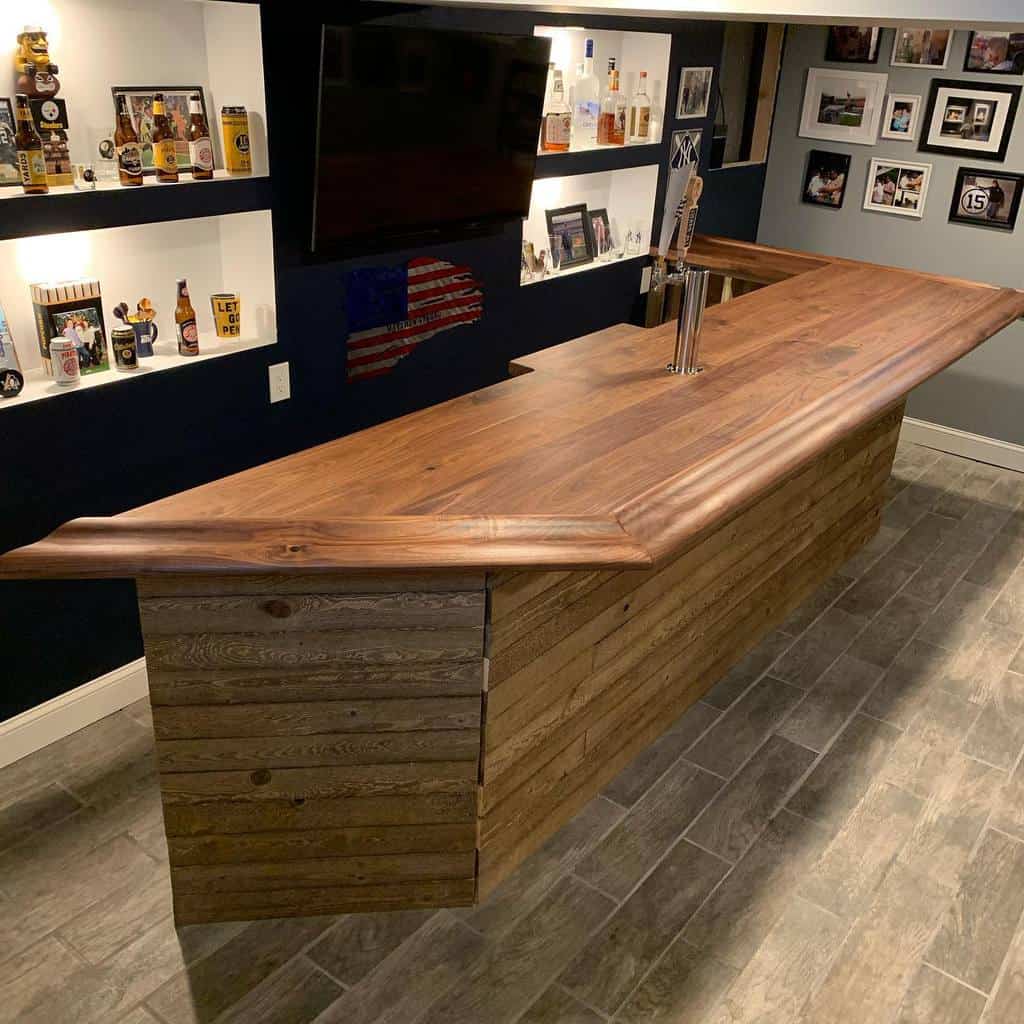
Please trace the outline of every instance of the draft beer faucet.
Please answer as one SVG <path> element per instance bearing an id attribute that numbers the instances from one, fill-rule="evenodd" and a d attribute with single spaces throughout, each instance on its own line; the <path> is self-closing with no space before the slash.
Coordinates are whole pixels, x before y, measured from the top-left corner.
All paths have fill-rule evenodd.
<path id="1" fill-rule="evenodd" d="M 682 287 L 682 297 L 679 307 L 674 358 L 667 366 L 668 371 L 675 374 L 694 375 L 701 372 L 703 367 L 699 365 L 699 346 L 708 289 L 710 271 L 705 268 L 685 265 L 667 280 Z"/>

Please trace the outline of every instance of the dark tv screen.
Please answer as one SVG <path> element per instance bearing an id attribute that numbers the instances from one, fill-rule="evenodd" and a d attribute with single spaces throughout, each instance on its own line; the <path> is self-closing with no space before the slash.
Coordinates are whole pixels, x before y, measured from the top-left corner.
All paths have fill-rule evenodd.
<path id="1" fill-rule="evenodd" d="M 325 26 L 323 33 L 313 240 L 313 252 L 325 256 L 379 251 L 459 237 L 528 215 L 550 45 L 544 38 L 372 26 Z"/>

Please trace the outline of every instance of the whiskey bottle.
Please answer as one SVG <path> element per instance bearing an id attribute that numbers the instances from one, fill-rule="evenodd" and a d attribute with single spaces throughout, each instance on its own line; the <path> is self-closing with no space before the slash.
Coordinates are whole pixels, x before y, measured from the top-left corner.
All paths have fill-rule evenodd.
<path id="1" fill-rule="evenodd" d="M 650 135 L 651 119 L 651 103 L 646 91 L 647 77 L 647 71 L 640 71 L 637 91 L 630 104 L 629 121 L 629 142 L 643 144 L 651 141 Z"/>
<path id="2" fill-rule="evenodd" d="M 162 93 L 155 93 L 153 103 L 153 118 L 152 141 L 157 180 L 164 183 L 173 183 L 178 181 L 178 171 L 175 138 L 166 114 L 165 100 Z"/>
<path id="3" fill-rule="evenodd" d="M 557 67 L 553 72 L 552 88 L 548 106 L 545 111 L 542 125 L 541 148 L 542 152 L 568 152 L 570 141 L 572 120 L 570 107 L 565 100 L 562 73 Z"/>
<path id="4" fill-rule="evenodd" d="M 627 107 L 626 99 L 619 90 L 619 73 L 616 67 L 615 58 L 609 58 L 608 82 L 607 91 L 602 100 L 598 128 L 598 143 L 602 145 L 624 145 Z"/>
<path id="5" fill-rule="evenodd" d="M 45 154 L 42 140 L 35 128 L 27 94 L 16 94 L 16 111 L 17 129 L 14 141 L 19 171 L 24 192 L 31 195 L 44 194 L 49 191 Z"/>
<path id="6" fill-rule="evenodd" d="M 585 43 L 585 55 L 582 74 L 578 76 L 574 91 L 573 118 L 573 135 L 572 144 L 574 149 L 585 149 L 594 148 L 597 144 L 597 131 L 601 105 L 600 84 L 597 76 L 594 72 L 594 39 L 588 38 Z"/>

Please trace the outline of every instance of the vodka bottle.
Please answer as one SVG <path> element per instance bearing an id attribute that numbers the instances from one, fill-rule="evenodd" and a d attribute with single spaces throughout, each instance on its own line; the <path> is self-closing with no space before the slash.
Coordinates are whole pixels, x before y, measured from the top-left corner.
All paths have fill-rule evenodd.
<path id="1" fill-rule="evenodd" d="M 594 39 L 588 38 L 585 43 L 585 55 L 582 74 L 578 76 L 574 91 L 573 120 L 573 149 L 593 149 L 597 144 L 597 131 L 600 112 L 600 84 L 597 76 L 594 72 Z"/>

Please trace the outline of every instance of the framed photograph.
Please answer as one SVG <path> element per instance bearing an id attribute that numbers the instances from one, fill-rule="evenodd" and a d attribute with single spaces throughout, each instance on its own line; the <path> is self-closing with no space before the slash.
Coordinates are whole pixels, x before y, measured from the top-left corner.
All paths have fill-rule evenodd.
<path id="1" fill-rule="evenodd" d="M 676 119 L 681 119 L 707 116 L 710 101 L 713 67 L 683 68 L 681 72 L 676 115 Z"/>
<path id="2" fill-rule="evenodd" d="M 917 218 L 921 219 L 923 214 L 931 168 L 930 164 L 891 161 L 880 158 L 873 158 L 870 163 L 863 209 Z"/>
<path id="3" fill-rule="evenodd" d="M 964 71 L 994 74 L 1009 74 L 1020 75 L 1024 74 L 1024 32 L 988 31 L 975 31 L 970 34 L 965 56 Z"/>
<path id="4" fill-rule="evenodd" d="M 599 257 L 603 252 L 607 253 L 615 246 L 607 208 L 589 209 L 589 215 L 591 223 L 592 237 L 594 241 L 594 254 Z"/>
<path id="5" fill-rule="evenodd" d="M 1005 157 L 1021 92 L 1021 86 L 999 83 L 979 83 L 976 87 L 961 80 L 933 79 L 923 121 L 918 151 L 940 153 L 956 156 L 969 153 L 978 158 L 1002 161 Z"/>
<path id="6" fill-rule="evenodd" d="M 16 126 L 12 103 L 10 98 L 0 97 L 0 187 L 11 186 L 17 186 L 21 184 L 21 178 L 17 160 L 17 155 L 15 143 Z"/>
<path id="7" fill-rule="evenodd" d="M 802 197 L 803 202 L 832 209 L 839 209 L 842 205 L 849 174 L 851 155 L 820 150 L 810 150 L 807 167 L 804 178 Z"/>
<path id="8" fill-rule="evenodd" d="M 873 64 L 877 62 L 879 53 L 880 28 L 861 26 L 829 26 L 824 60 L 832 62 L 855 63 L 866 63 Z"/>
<path id="9" fill-rule="evenodd" d="M 157 86 L 112 86 L 112 93 L 115 110 L 115 119 L 118 99 L 122 95 L 126 97 L 134 126 L 139 136 L 144 175 L 155 174 L 152 140 L 153 117 L 152 112 L 153 97 L 158 91 L 164 95 L 169 124 L 174 134 L 177 163 L 180 172 L 191 172 L 187 137 L 190 118 L 188 106 L 191 95 L 199 95 L 204 116 L 209 124 L 205 95 L 201 86 Z"/>
<path id="10" fill-rule="evenodd" d="M 947 67 L 951 41 L 954 33 L 951 28 L 913 28 L 900 26 L 896 30 L 890 64 L 894 67 L 905 67 L 930 69 Z"/>
<path id="11" fill-rule="evenodd" d="M 690 154 L 695 154 L 696 160 L 699 164 L 701 141 L 703 129 L 686 129 L 672 132 L 669 166 L 673 168 L 682 167 Z"/>
<path id="12" fill-rule="evenodd" d="M 882 121 L 881 136 L 885 138 L 910 141 L 916 138 L 922 105 L 922 97 L 918 95 L 902 94 L 889 94 Z"/>
<path id="13" fill-rule="evenodd" d="M 999 171 L 993 172 L 975 168 L 959 167 L 950 208 L 949 218 L 951 222 L 984 226 L 1009 231 L 1014 230 L 1021 199 L 1021 192 L 1024 187 L 1024 175 Z"/>
<path id="14" fill-rule="evenodd" d="M 577 204 L 571 206 L 545 211 L 548 232 L 549 236 L 557 236 L 561 241 L 561 267 L 566 268 L 587 264 L 594 260 L 595 248 L 591 218 L 586 204 Z"/>
<path id="15" fill-rule="evenodd" d="M 884 103 L 888 75 L 850 70 L 810 68 L 808 74 L 799 134 L 804 137 L 869 145 L 875 143 Z"/>

